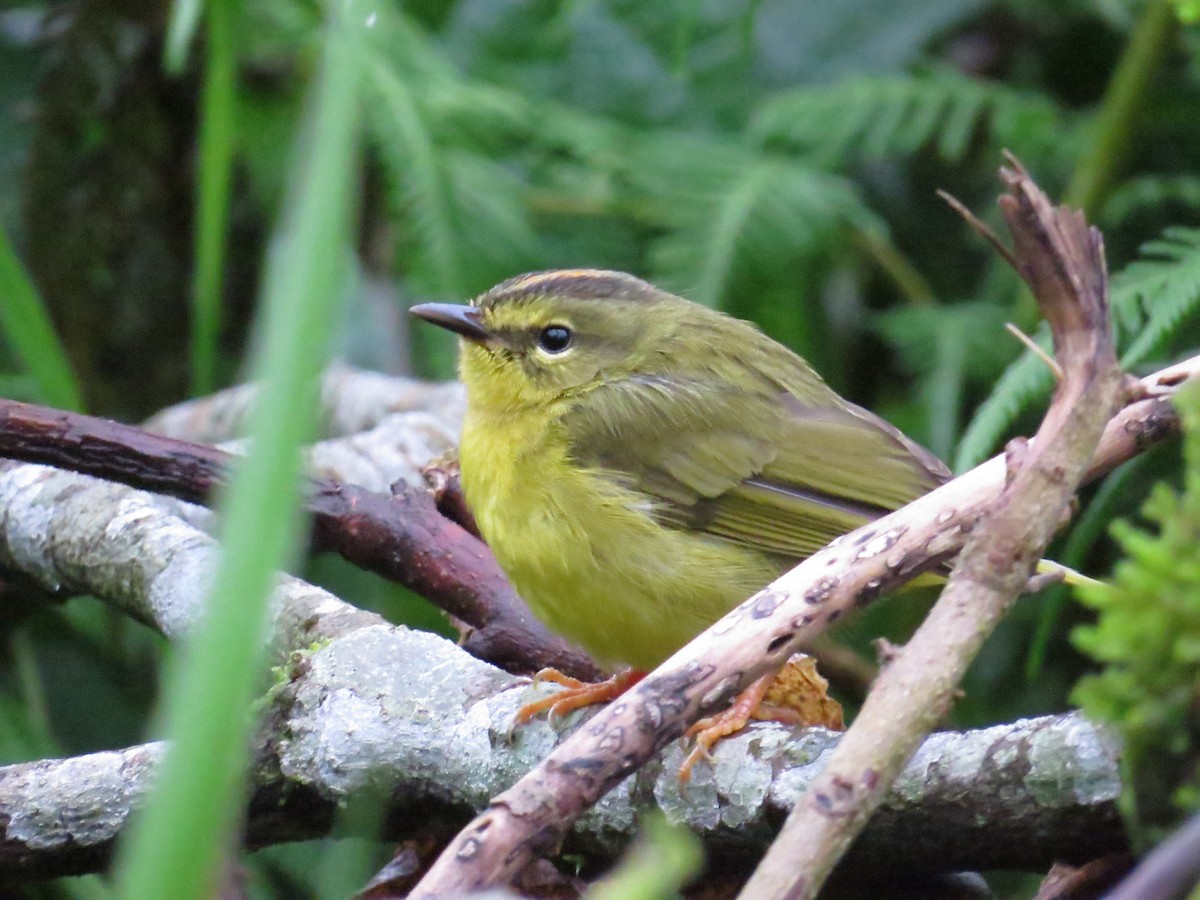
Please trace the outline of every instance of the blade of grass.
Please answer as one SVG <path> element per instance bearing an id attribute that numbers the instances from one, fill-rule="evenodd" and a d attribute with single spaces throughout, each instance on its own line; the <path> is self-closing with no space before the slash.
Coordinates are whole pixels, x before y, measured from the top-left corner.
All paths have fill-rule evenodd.
<path id="1" fill-rule="evenodd" d="M 1078 162 L 1065 194 L 1064 204 L 1081 209 L 1088 215 L 1096 214 L 1126 160 L 1140 120 L 1147 110 L 1155 74 L 1167 58 L 1177 36 L 1178 22 L 1168 0 L 1151 0 L 1143 8 L 1106 90 L 1097 117 L 1094 137 L 1085 155 Z"/>
<path id="2" fill-rule="evenodd" d="M 351 25 L 363 17 L 337 2 L 329 5 L 321 61 L 306 122 L 304 153 L 293 173 L 278 245 L 269 261 L 265 278 L 262 350 L 255 370 L 262 387 L 251 425 L 250 453 L 235 470 L 227 496 L 222 497 L 222 551 L 212 585 L 208 612 L 169 670 L 160 717 L 171 742 L 158 785 L 119 851 L 117 876 L 121 897 L 184 900 L 211 897 L 220 877 L 221 856 L 235 838 L 237 814 L 244 785 L 251 720 L 249 708 L 260 667 L 268 594 L 276 570 L 288 562 L 297 538 L 298 446 L 315 432 L 317 376 L 326 359 L 348 238 L 358 119 L 359 57 Z"/>
<path id="3" fill-rule="evenodd" d="M 26 730 L 27 739 L 41 757 L 48 757 L 54 755 L 56 748 L 45 695 L 45 689 L 38 666 L 35 647 L 27 629 L 19 628 L 12 631 L 9 646 L 20 698 L 26 713 Z"/>
<path id="4" fill-rule="evenodd" d="M 639 839 L 612 873 L 595 883 L 586 893 L 586 900 L 660 900 L 677 896 L 681 887 L 694 877 L 703 863 L 703 854 L 697 839 L 684 828 L 672 825 L 661 816 L 653 816 L 647 821 Z"/>
<path id="5" fill-rule="evenodd" d="M 207 53 L 201 110 L 193 298 L 193 325 L 190 353 L 192 391 L 194 395 L 208 394 L 216 388 L 217 349 L 220 325 L 222 277 L 234 146 L 234 111 L 236 80 L 236 57 L 234 45 L 235 0 L 210 0 L 207 9 Z"/>
<path id="6" fill-rule="evenodd" d="M 172 6 L 164 48 L 164 67 L 170 74 L 177 75 L 183 70 L 186 62 L 188 50 L 198 28 L 203 9 L 203 0 L 175 0 Z"/>
<path id="7" fill-rule="evenodd" d="M 83 406 L 82 395 L 66 355 L 40 297 L 20 262 L 4 231 L 0 228 L 0 325 L 7 340 L 33 377 L 46 404 L 64 409 L 81 410 Z"/>

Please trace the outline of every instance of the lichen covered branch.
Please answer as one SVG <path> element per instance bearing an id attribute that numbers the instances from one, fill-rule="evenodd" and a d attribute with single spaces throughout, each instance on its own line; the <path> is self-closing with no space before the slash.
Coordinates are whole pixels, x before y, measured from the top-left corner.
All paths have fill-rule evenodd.
<path id="1" fill-rule="evenodd" d="M 390 837 L 405 837 L 437 820 L 461 823 L 552 748 L 560 738 L 545 722 L 534 722 L 510 741 L 504 738 L 513 714 L 535 689 L 434 636 L 377 622 L 335 636 L 287 665 L 273 691 L 256 757 L 243 841 L 250 847 L 326 835 L 339 805 L 368 791 L 388 797 Z M 1104 730 L 1073 714 L 1028 720 L 981 731 L 942 734 L 931 739 L 888 799 L 888 815 L 866 836 L 857 859 L 877 870 L 1013 867 L 1037 871 L 1062 854 L 1078 861 L 1121 845 L 1121 831 L 1115 801 L 1120 789 L 1116 744 Z M 759 854 L 840 736 L 821 729 L 797 731 L 772 723 L 760 723 L 716 750 L 714 765 L 682 795 L 675 775 L 683 750 L 629 778 L 571 832 L 568 845 L 600 863 L 618 856 L 636 832 L 648 798 L 700 835 L 710 854 L 740 857 Z M 164 746 L 153 744 L 63 760 L 46 760 L 0 768 L 0 882 L 99 870 L 150 786 Z M 922 835 L 919 848 L 897 853 L 900 834 Z"/>

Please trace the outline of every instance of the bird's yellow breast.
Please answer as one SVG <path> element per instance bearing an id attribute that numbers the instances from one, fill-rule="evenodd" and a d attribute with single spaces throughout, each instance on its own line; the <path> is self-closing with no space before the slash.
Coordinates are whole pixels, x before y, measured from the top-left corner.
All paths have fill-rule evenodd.
<path id="1" fill-rule="evenodd" d="M 467 413 L 460 450 L 463 490 L 481 531 L 513 585 L 540 619 L 606 664 L 622 663 L 650 670 L 696 634 L 778 574 L 779 564 L 760 554 L 704 534 L 662 527 L 652 516 L 652 498 L 625 487 L 607 473 L 580 468 L 568 460 L 567 442 L 551 415 L 514 415 L 510 412 L 485 413 L 473 406 Z"/>

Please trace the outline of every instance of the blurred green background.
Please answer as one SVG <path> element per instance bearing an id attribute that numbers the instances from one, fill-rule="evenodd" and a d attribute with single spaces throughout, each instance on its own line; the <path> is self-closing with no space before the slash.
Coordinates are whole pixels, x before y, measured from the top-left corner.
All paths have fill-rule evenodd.
<path id="1" fill-rule="evenodd" d="M 435 329 L 408 329 L 404 308 L 418 301 L 463 299 L 523 270 L 582 266 L 624 269 L 698 301 L 752 320 L 808 358 L 839 392 L 881 414 L 962 470 L 1035 426 L 1050 386 L 1049 372 L 1002 329 L 1008 320 L 1040 336 L 1032 303 L 1014 275 L 934 192 L 944 188 L 994 225 L 1001 149 L 1013 151 L 1051 196 L 1083 208 L 1105 234 L 1120 350 L 1133 371 L 1147 371 L 1200 347 L 1200 37 L 1187 2 L 1112 0 L 661 0 L 465 0 L 347 5 L 360 79 L 356 219 L 341 286 L 335 353 L 358 366 L 435 378 L 453 377 L 453 343 Z M 164 406 L 244 378 L 265 261 L 274 243 L 323 38 L 325 4 L 287 0 L 164 4 L 148 0 L 7 3 L 0 18 L 0 394 L 136 421 Z M 83 597 L 62 606 L 11 603 L 0 610 L 0 763 L 124 746 L 144 739 L 164 648 L 156 636 Z M 1021 602 L 976 663 L 954 722 L 972 726 L 1068 708 L 1072 685 L 1094 665 L 1072 645 L 1071 629 L 1095 616 L 1056 588 Z M 1136 514 L 1154 483 L 1182 484 L 1179 446 L 1163 446 L 1085 492 L 1076 522 L 1049 555 L 1103 578 L 1119 555 L 1108 524 Z M 424 601 L 326 559 L 306 572 L 352 602 L 420 626 L 438 626 Z M 285 847 L 254 855 L 247 866 L 254 896 L 303 896 L 316 882 L 313 854 Z M 903 640 L 926 606 L 893 600 L 850 623 L 840 636 L 870 659 L 873 637 Z M 96 879 L 45 888 L 48 896 L 105 891 Z"/>

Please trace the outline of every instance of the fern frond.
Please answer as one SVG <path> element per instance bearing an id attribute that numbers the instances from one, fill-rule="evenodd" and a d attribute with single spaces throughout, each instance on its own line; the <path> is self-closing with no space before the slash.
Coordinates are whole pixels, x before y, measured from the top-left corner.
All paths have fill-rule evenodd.
<path id="1" fill-rule="evenodd" d="M 532 104 L 523 96 L 496 86 L 463 80 L 457 80 L 422 87 L 422 105 L 437 130 L 439 139 L 456 146 L 473 146 L 501 151 L 513 142 L 526 138 L 536 129 L 537 123 L 530 120 Z"/>
<path id="2" fill-rule="evenodd" d="M 967 428 L 957 450 L 954 461 L 954 471 L 959 472 L 967 470 L 987 458 L 1016 419 L 1037 400 L 1048 395 L 1054 383 L 1053 376 L 1042 359 L 1028 349 L 1008 367 L 987 399 L 979 407 Z M 1041 328 L 1034 339 L 1046 350 L 1050 345 L 1049 328 Z"/>
<path id="3" fill-rule="evenodd" d="M 449 193 L 430 130 L 411 87 L 386 60 L 375 58 L 365 68 L 369 110 L 367 125 L 382 160 L 391 196 L 400 218 L 411 222 L 415 247 L 435 293 L 449 297 L 462 297 L 465 292 L 459 274 L 462 255 L 453 224 Z"/>
<path id="4" fill-rule="evenodd" d="M 925 434 L 915 435 L 940 458 L 949 458 L 958 431 L 967 379 L 985 376 L 1000 366 L 997 355 L 1004 319 L 1003 309 L 997 304 L 985 301 L 936 306 L 907 306 L 881 313 L 875 320 L 877 329 L 898 352 L 906 367 L 917 376 L 920 401 L 926 422 Z"/>
<path id="5" fill-rule="evenodd" d="M 668 192 L 667 233 L 651 250 L 653 275 L 665 286 L 682 291 L 698 302 L 719 306 L 733 281 L 746 272 L 784 272 L 790 281 L 804 280 L 805 273 L 797 270 L 797 263 L 828 251 L 839 233 L 844 233 L 848 226 L 882 227 L 847 180 L 783 159 L 762 156 L 739 147 L 697 147 L 695 155 L 683 151 L 675 142 L 673 175 L 657 177 L 649 165 L 639 167 L 638 178 Z"/>
<path id="6" fill-rule="evenodd" d="M 1200 175 L 1159 175 L 1155 174 L 1132 179 L 1118 186 L 1113 190 L 1104 206 L 1101 217 L 1102 221 L 1109 225 L 1118 224 L 1139 213 L 1164 208 L 1187 208 L 1200 211 Z"/>
<path id="7" fill-rule="evenodd" d="M 475 293 L 511 276 L 515 272 L 537 268 L 541 261 L 537 238 L 529 221 L 523 195 L 525 185 L 518 176 L 486 156 L 461 150 L 448 149 L 441 152 L 442 163 L 450 198 L 452 223 L 464 252 L 460 274 L 470 293 Z"/>
<path id="8" fill-rule="evenodd" d="M 379 4 L 370 11 L 375 25 L 361 32 L 366 39 L 365 51 L 374 53 L 377 59 L 386 63 L 391 70 L 411 82 L 419 79 L 423 90 L 462 81 L 457 68 L 444 54 L 440 47 L 417 21 L 403 11 L 400 4 Z"/>
<path id="9" fill-rule="evenodd" d="M 1111 293 L 1115 319 L 1131 340 L 1122 355 L 1122 366 L 1130 367 L 1144 361 L 1158 351 L 1179 331 L 1186 320 L 1200 312 L 1200 228 L 1170 228 L 1158 239 L 1141 247 L 1142 259 L 1130 265 L 1113 279 Z M 1119 335 L 1122 344 L 1127 342 Z"/>
<path id="10" fill-rule="evenodd" d="M 908 156 L 929 145 L 950 162 L 962 159 L 979 127 L 987 127 L 994 140 L 1027 156 L 1039 156 L 1055 132 L 1061 137 L 1061 117 L 1055 106 L 1043 95 L 1028 93 L 947 70 L 939 69 L 911 76 L 865 77 L 822 86 L 797 89 L 771 98 L 755 113 L 750 130 L 751 137 L 764 145 L 810 154 L 825 165 L 836 165 L 891 156 Z"/>
<path id="11" fill-rule="evenodd" d="M 746 245 L 746 234 L 756 210 L 766 199 L 777 174 L 773 163 L 760 162 L 747 166 L 730 179 L 717 193 L 699 202 L 703 209 L 692 209 L 693 219 L 682 208 L 675 219 L 676 229 L 659 243 L 653 252 L 655 274 L 670 285 L 689 278 L 692 299 L 709 306 L 718 306 L 732 274 L 737 255 Z"/>

